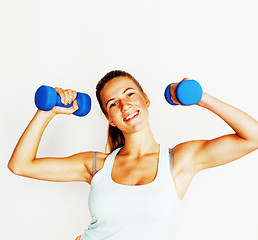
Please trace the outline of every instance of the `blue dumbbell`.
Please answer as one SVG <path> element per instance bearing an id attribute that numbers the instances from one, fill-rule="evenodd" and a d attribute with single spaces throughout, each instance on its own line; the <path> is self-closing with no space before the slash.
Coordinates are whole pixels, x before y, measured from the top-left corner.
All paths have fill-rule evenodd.
<path id="1" fill-rule="evenodd" d="M 35 104 L 37 108 L 44 111 L 48 111 L 52 109 L 56 106 L 64 107 L 68 108 L 72 106 L 72 103 L 67 105 L 62 104 L 61 102 L 61 98 L 57 93 L 53 87 L 42 85 L 42 86 L 38 88 L 35 94 Z M 73 113 L 74 115 L 79 116 L 84 116 L 88 114 L 91 108 L 91 99 L 88 94 L 77 92 L 77 96 L 76 98 L 79 109 Z"/>
<path id="2" fill-rule="evenodd" d="M 186 80 L 181 82 L 176 86 L 175 93 L 176 98 L 180 104 L 185 105 L 192 105 L 196 104 L 201 100 L 203 91 L 201 86 L 197 81 L 193 80 Z M 165 98 L 169 104 L 170 103 L 172 105 L 178 105 L 171 100 L 170 87 L 173 83 L 167 86 L 165 90 Z"/>

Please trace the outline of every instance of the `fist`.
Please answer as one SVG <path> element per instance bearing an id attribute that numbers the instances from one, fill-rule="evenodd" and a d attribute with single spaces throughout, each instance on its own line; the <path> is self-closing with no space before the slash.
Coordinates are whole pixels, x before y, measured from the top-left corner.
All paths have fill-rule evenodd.
<path id="1" fill-rule="evenodd" d="M 183 81 L 189 80 L 189 78 L 184 78 L 183 80 L 177 83 L 172 84 L 170 85 L 170 89 L 171 99 L 173 103 L 181 105 L 183 104 L 179 104 L 181 103 L 177 101 L 179 100 L 177 100 L 175 92 L 177 85 Z"/>
<path id="2" fill-rule="evenodd" d="M 76 100 L 77 94 L 78 93 L 74 90 L 69 89 L 65 90 L 61 88 L 56 87 L 55 89 L 57 93 L 60 97 L 61 99 L 61 103 L 65 105 L 71 104 L 72 102 L 72 106 L 68 108 L 67 108 L 56 106 L 53 109 L 54 112 L 58 114 L 71 114 L 78 110 L 79 108 L 79 107 Z"/>

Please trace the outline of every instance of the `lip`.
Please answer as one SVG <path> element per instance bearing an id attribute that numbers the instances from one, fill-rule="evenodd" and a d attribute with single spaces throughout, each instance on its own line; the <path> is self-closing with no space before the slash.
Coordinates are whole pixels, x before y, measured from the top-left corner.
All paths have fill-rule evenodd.
<path id="1" fill-rule="evenodd" d="M 127 122 L 133 119 L 138 116 L 140 111 L 138 110 L 131 112 L 126 115 L 123 119 L 123 121 Z M 133 117 L 128 120 L 126 120 L 127 117 L 133 114 L 136 113 L 134 117 Z"/>

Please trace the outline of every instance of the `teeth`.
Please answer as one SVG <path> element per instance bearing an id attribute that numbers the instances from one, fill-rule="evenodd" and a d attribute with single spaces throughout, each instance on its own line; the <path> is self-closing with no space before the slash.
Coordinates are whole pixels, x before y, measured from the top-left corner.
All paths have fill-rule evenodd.
<path id="1" fill-rule="evenodd" d="M 136 115 L 137 115 L 138 112 L 136 112 L 130 115 L 126 118 L 124 119 L 127 120 L 128 120 L 132 118 Z"/>

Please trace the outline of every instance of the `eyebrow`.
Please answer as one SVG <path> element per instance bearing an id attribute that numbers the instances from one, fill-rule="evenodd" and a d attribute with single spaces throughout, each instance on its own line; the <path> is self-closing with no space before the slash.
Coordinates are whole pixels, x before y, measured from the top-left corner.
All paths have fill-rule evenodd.
<path id="1" fill-rule="evenodd" d="M 121 93 L 123 94 L 127 91 L 131 89 L 135 89 L 134 88 L 130 88 L 130 87 L 126 89 Z M 115 99 L 116 98 L 112 98 L 110 99 L 106 102 L 106 106 L 107 106 L 109 102 Z"/>

